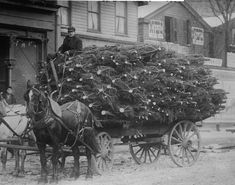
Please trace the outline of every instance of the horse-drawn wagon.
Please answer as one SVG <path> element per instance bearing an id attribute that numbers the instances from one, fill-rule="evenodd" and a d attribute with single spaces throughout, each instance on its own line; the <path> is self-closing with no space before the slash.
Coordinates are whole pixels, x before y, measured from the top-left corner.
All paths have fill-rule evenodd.
<path id="1" fill-rule="evenodd" d="M 189 166 L 195 163 L 198 158 L 200 151 L 200 137 L 198 129 L 195 123 L 185 120 L 170 124 L 157 124 L 150 121 L 146 123 L 131 123 L 130 121 L 104 120 L 102 121 L 102 127 L 96 128 L 96 137 L 101 149 L 101 153 L 97 157 L 97 166 L 102 171 L 108 170 L 112 167 L 114 159 L 114 149 L 113 138 L 115 138 L 122 142 L 117 144 L 128 144 L 129 146 L 130 153 L 137 164 L 150 163 L 157 161 L 163 151 L 169 154 L 174 163 L 179 166 Z M 27 135 L 32 131 L 28 120 L 25 114 L 25 107 L 16 105 L 6 117 L 1 119 L 2 124 L 9 132 L 8 136 L 0 140 L 0 147 L 5 148 L 11 148 L 16 150 L 33 151 L 33 153 L 27 153 L 30 154 L 34 154 L 39 152 L 38 148 L 35 146 L 24 145 L 33 139 Z M 18 141 L 18 144 L 9 144 L 13 141 Z M 47 148 L 47 152 L 51 153 L 53 149 Z M 71 153 L 70 149 L 62 148 L 67 152 Z M 24 161 L 22 161 L 20 170 L 25 170 L 22 169 Z M 21 158 L 24 160 L 25 156 Z M 13 122 L 17 120 L 17 123 Z"/>
<path id="2" fill-rule="evenodd" d="M 157 161 L 163 151 L 168 154 L 169 154 L 173 162 L 180 167 L 193 165 L 197 160 L 199 156 L 200 150 L 200 135 L 197 126 L 194 122 L 187 120 L 178 121 L 178 122 L 170 124 L 157 124 L 153 122 L 149 121 L 148 123 L 132 123 L 125 121 L 106 120 L 102 122 L 104 128 L 98 128 L 97 138 L 102 150 L 101 155 L 98 159 L 98 167 L 102 170 L 106 170 L 112 167 L 113 162 L 114 158 L 114 146 L 111 138 L 121 138 L 122 144 L 129 144 L 130 153 L 137 164 L 147 163 L 151 163 Z"/>
<path id="3" fill-rule="evenodd" d="M 65 54 L 61 54 L 49 62 L 43 63 L 38 76 L 39 84 L 28 88 L 25 99 L 27 103 L 29 113 L 38 142 L 38 146 L 41 154 L 42 177 L 46 181 L 45 148 L 46 144 L 52 145 L 54 167 L 58 161 L 58 152 L 63 144 L 69 146 L 73 150 L 76 178 L 79 174 L 79 156 L 79 151 L 76 147 L 80 143 L 84 144 L 88 150 L 88 170 L 90 165 L 91 153 L 97 155 L 97 140 L 101 151 L 97 156 L 98 169 L 105 170 L 112 167 L 114 159 L 114 146 L 111 138 L 116 138 L 123 143 L 129 145 L 130 153 L 137 164 L 146 163 L 151 163 L 157 160 L 163 151 L 170 156 L 175 164 L 179 166 L 190 166 L 197 161 L 200 151 L 200 135 L 196 123 L 213 115 L 222 110 L 226 94 L 223 90 L 213 88 L 217 81 L 203 65 L 204 58 L 200 56 L 181 57 L 166 51 L 161 47 L 145 46 L 117 47 L 89 48 L 80 55 L 70 57 Z M 56 115 L 49 100 L 54 99 L 58 107 L 61 107 L 62 111 L 67 113 Z M 85 131 L 89 131 L 86 139 L 90 144 L 82 142 Z M 53 99 L 53 90 L 56 90 L 58 94 Z M 53 174 L 58 173 L 53 166 Z M 96 135 L 92 132 L 96 130 Z M 89 175 L 91 171 L 87 170 Z"/>

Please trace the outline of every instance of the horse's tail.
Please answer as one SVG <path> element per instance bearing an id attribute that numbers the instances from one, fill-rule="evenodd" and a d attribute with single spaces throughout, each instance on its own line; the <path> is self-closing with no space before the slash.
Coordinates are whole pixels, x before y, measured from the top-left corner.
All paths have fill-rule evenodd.
<path id="1" fill-rule="evenodd" d="M 92 114 L 92 119 L 95 127 L 103 127 L 101 122 L 98 120 L 94 114 Z"/>
<path id="2" fill-rule="evenodd" d="M 101 123 L 92 112 L 88 107 L 86 107 L 87 109 L 86 108 L 87 114 L 88 115 L 86 115 L 88 119 L 91 124 L 92 125 L 88 125 L 91 126 L 94 128 L 98 128 L 96 127 L 100 128 L 98 127 L 103 127 Z"/>
<path id="3" fill-rule="evenodd" d="M 84 141 L 92 150 L 92 151 L 94 154 L 95 155 L 98 153 L 100 153 L 100 149 L 101 150 L 96 138 L 94 128 L 86 128 L 84 131 L 83 135 L 84 137 Z"/>

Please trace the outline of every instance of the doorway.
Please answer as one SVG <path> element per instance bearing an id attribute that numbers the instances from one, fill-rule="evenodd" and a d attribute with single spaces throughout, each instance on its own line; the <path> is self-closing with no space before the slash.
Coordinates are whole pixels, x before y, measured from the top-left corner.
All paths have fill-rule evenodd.
<path id="1" fill-rule="evenodd" d="M 10 43 L 9 39 L 11 39 L 7 36 L 0 36 L 1 49 L 0 50 L 0 92 L 4 92 L 6 89 L 8 85 L 8 67 L 6 63 L 5 62 L 6 59 L 9 58 L 9 51 Z"/>
<path id="2" fill-rule="evenodd" d="M 12 74 L 12 85 L 13 89 L 17 90 L 16 97 L 17 104 L 18 103 L 22 103 L 24 102 L 23 95 L 26 89 L 26 84 L 29 79 L 32 83 L 36 83 L 36 76 L 38 72 L 38 66 L 42 58 L 41 57 L 41 42 L 37 40 L 29 39 L 25 39 L 17 38 L 14 50 L 16 62 L 16 64 L 13 69 Z"/>

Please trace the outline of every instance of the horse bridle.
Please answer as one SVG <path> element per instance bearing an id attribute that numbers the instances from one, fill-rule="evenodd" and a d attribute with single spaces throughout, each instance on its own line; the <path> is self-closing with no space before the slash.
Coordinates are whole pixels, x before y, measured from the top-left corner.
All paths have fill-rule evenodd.
<path id="1" fill-rule="evenodd" d="M 34 91 L 38 92 L 39 96 L 43 96 L 46 100 L 46 96 L 45 95 L 41 93 L 42 92 L 34 87 L 32 87 L 31 90 L 36 90 Z M 39 104 L 42 102 L 39 100 L 38 104 L 36 104 L 32 102 L 29 100 L 29 104 L 33 106 L 34 107 L 36 106 L 38 110 L 39 107 Z M 43 112 L 45 112 L 45 110 L 40 111 L 36 110 L 35 112 L 35 109 L 33 109 L 33 113 L 35 114 L 39 114 Z"/>
<path id="2" fill-rule="evenodd" d="M 45 124 L 48 123 L 51 117 L 50 118 L 50 113 L 47 107 L 45 105 L 45 109 L 44 110 L 41 106 L 41 109 L 43 110 L 39 111 L 38 112 L 39 106 L 41 102 L 39 101 L 40 102 L 36 104 L 34 103 L 30 100 L 29 99 L 29 103 L 33 108 L 33 110 L 31 110 L 34 116 L 35 115 L 39 115 L 43 113 L 44 113 L 45 117 L 44 115 L 43 118 L 39 120 L 36 121 L 32 116 L 31 118 L 35 124 L 36 125 L 38 125 L 40 123 L 46 123 L 43 125 L 45 125 L 44 127 L 48 126 L 48 124 Z M 43 94 L 42 94 L 40 90 L 39 90 L 34 87 L 32 87 L 31 90 L 34 90 L 39 93 L 39 96 L 43 96 L 43 99 L 44 97 L 47 101 L 47 105 L 48 103 L 47 97 Z M 34 109 L 35 105 L 37 108 L 37 110 Z"/>

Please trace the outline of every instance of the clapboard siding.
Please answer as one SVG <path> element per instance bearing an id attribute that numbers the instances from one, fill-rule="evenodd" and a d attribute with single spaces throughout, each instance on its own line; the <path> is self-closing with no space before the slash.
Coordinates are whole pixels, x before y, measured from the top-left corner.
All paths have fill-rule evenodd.
<path id="1" fill-rule="evenodd" d="M 35 28 L 40 29 L 54 30 L 55 26 L 54 22 L 55 20 L 55 16 L 51 13 L 46 14 L 45 12 L 41 13 L 42 12 L 33 11 L 35 12 L 28 10 L 30 11 L 23 11 L 19 9 L 5 8 L 7 7 L 1 6 L 0 7 L 0 23 L 5 24 L 11 24 L 17 26 L 23 26 Z"/>
<path id="2" fill-rule="evenodd" d="M 105 39 L 107 40 L 107 44 L 121 43 L 123 41 L 124 44 L 128 43 L 137 43 L 138 25 L 138 6 L 137 2 L 127 2 L 127 26 L 128 24 L 127 31 L 127 35 L 119 35 L 115 33 L 115 2 L 100 2 L 100 32 L 92 32 L 87 29 L 88 17 L 87 11 L 88 9 L 88 1 L 71 1 L 71 23 L 76 29 L 76 31 L 81 37 L 84 41 L 84 46 L 87 46 L 92 43 L 97 43 L 99 39 L 103 41 L 100 43 L 105 43 Z M 96 42 L 88 41 L 90 37 L 90 40 L 94 40 Z"/>
<path id="3" fill-rule="evenodd" d="M 151 42 L 155 40 L 156 41 L 161 41 L 165 43 L 165 39 L 159 39 L 149 38 L 149 24 L 147 24 L 153 19 L 158 20 L 162 20 L 163 22 L 163 26 L 164 36 L 165 38 L 165 16 L 168 16 L 176 19 L 177 23 L 177 41 L 173 44 L 176 44 L 178 48 L 179 47 L 181 46 L 186 47 L 184 46 L 188 47 L 187 51 L 190 53 L 204 54 L 202 55 L 208 56 L 209 54 L 209 30 L 200 22 L 196 16 L 191 13 L 190 12 L 187 8 L 180 3 L 172 3 L 166 8 L 162 8 L 161 11 L 157 11 L 156 13 L 141 19 L 139 19 L 139 26 L 143 26 L 144 27 L 140 30 L 144 33 L 140 33 L 139 40 L 144 42 L 147 41 L 152 40 Z M 190 44 L 189 46 L 186 42 L 186 40 L 184 30 L 184 21 L 186 21 L 190 19 L 191 27 L 196 27 L 205 29 L 204 30 L 204 44 L 203 46 Z M 186 52 L 185 48 L 182 50 Z"/>
<path id="4" fill-rule="evenodd" d="M 71 22 L 72 24 L 76 29 L 78 33 L 87 31 L 87 2 L 83 1 L 80 2 L 76 1 L 72 1 L 71 4 Z"/>
<path id="5" fill-rule="evenodd" d="M 129 2 L 128 5 L 128 32 L 129 37 L 134 38 L 132 39 L 137 39 L 138 29 L 138 7 L 136 2 Z"/>

